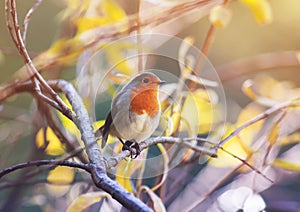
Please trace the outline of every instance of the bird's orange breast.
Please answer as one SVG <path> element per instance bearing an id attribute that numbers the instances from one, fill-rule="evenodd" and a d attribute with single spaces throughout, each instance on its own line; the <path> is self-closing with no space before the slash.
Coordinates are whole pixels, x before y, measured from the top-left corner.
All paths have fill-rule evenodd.
<path id="1" fill-rule="evenodd" d="M 160 109 L 160 105 L 158 99 L 158 89 L 148 89 L 141 92 L 133 91 L 131 94 L 130 110 L 134 112 L 139 115 L 140 115 L 146 112 L 151 118 L 154 118 L 158 113 Z"/>

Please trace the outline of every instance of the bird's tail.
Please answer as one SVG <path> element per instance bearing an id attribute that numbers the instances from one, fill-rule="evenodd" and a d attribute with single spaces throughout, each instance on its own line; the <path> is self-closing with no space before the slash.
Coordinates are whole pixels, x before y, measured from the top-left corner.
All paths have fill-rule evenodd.
<path id="1" fill-rule="evenodd" d="M 95 136 L 100 138 L 102 135 L 102 141 L 101 148 L 105 148 L 104 147 L 106 144 L 108 139 L 109 131 L 110 128 L 112 123 L 112 117 L 111 112 L 109 112 L 106 118 L 104 125 L 99 128 L 95 133 Z"/>
<path id="2" fill-rule="evenodd" d="M 108 136 L 109 135 L 107 130 L 105 130 L 105 125 L 101 126 L 98 130 L 95 131 L 95 135 L 97 139 L 98 140 L 102 138 L 102 141 L 101 148 L 105 148 L 103 147 L 105 146 L 107 142 Z"/>

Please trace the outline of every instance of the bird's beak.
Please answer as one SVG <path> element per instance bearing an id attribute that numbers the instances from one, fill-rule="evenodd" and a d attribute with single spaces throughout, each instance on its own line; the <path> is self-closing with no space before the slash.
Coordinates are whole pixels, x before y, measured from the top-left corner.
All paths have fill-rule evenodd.
<path id="1" fill-rule="evenodd" d="M 161 85 L 166 83 L 166 81 L 160 81 L 156 83 L 159 85 Z"/>

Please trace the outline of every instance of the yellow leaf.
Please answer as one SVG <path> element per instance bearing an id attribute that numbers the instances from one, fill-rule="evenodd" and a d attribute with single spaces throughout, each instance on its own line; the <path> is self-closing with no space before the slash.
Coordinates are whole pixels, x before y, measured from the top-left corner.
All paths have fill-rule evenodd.
<path id="1" fill-rule="evenodd" d="M 279 126 L 278 124 L 280 123 L 276 122 L 272 127 L 270 132 L 268 136 L 268 140 L 270 143 L 271 144 L 277 143 L 276 142 L 278 138 L 279 132 Z"/>
<path id="2" fill-rule="evenodd" d="M 187 74 L 191 74 L 189 73 L 193 70 L 190 68 L 186 68 L 186 62 L 188 50 L 193 46 L 194 42 L 194 38 L 190 37 L 186 37 L 181 44 L 178 53 L 178 61 L 181 71 L 183 75 Z"/>
<path id="3" fill-rule="evenodd" d="M 220 112 L 217 107 L 212 104 L 212 100 L 214 93 L 209 93 L 208 90 L 199 89 L 194 92 L 187 95 L 185 102 L 183 106 L 181 115 L 183 120 L 185 120 L 187 125 L 182 124 L 182 130 L 187 130 L 191 132 L 191 137 L 197 134 L 201 134 L 208 133 L 211 129 L 212 125 L 218 120 L 220 116 Z"/>
<path id="4" fill-rule="evenodd" d="M 162 116 L 161 115 L 160 122 L 160 126 L 159 124 L 160 129 L 164 130 L 165 132 L 165 136 L 171 136 L 171 135 L 174 131 L 174 125 L 172 121 L 172 118 L 169 116 L 164 116 L 166 115 Z"/>
<path id="5" fill-rule="evenodd" d="M 124 21 L 128 21 L 124 18 L 126 18 L 126 14 L 121 7 L 112 0 L 103 0 L 97 5 L 98 7 L 99 15 L 97 14 L 91 17 L 87 17 L 85 16 L 81 17 L 74 22 L 77 26 L 77 35 L 78 35 L 90 29 L 103 26 L 109 24 L 111 24 L 117 21 L 120 22 L 118 23 L 124 23 Z M 122 22 L 122 18 L 123 19 L 125 20 Z"/>
<path id="6" fill-rule="evenodd" d="M 160 197 L 155 194 L 155 192 L 154 192 L 146 186 L 143 186 L 142 189 L 144 189 L 147 193 L 151 199 L 153 203 L 153 208 L 155 212 L 166 212 L 166 209 Z"/>
<path id="7" fill-rule="evenodd" d="M 239 0 L 243 3 L 251 10 L 257 22 L 261 24 L 267 24 L 271 22 L 272 20 L 272 12 L 271 7 L 268 1 L 266 0 Z"/>
<path id="8" fill-rule="evenodd" d="M 113 67 L 119 72 L 123 74 L 131 76 L 134 72 L 135 74 L 135 70 L 132 64 L 129 63 L 128 58 L 124 50 L 128 50 L 130 48 L 135 48 L 135 45 L 131 44 L 127 42 L 115 42 L 115 43 L 107 45 L 105 48 L 108 61 L 111 65 L 111 67 Z"/>
<path id="9" fill-rule="evenodd" d="M 100 201 L 101 199 L 110 196 L 106 193 L 101 191 L 99 192 L 91 192 L 78 196 L 70 205 L 67 210 L 67 212 L 72 212 L 83 211 L 92 205 Z"/>
<path id="10" fill-rule="evenodd" d="M 242 88 L 242 90 L 246 96 L 248 96 L 250 99 L 255 101 L 257 98 L 257 97 L 255 93 L 252 88 L 253 84 L 252 80 L 247 80 L 243 83 Z"/>
<path id="11" fill-rule="evenodd" d="M 54 42 L 48 50 L 44 52 L 36 58 L 35 59 L 34 61 L 38 61 L 34 64 L 39 65 L 40 65 L 40 63 L 50 63 L 50 61 L 58 65 L 71 65 L 75 62 L 77 58 L 81 53 L 83 49 L 81 48 L 82 44 L 80 40 L 75 37 L 76 38 L 66 39 L 60 39 Z"/>
<path id="12" fill-rule="evenodd" d="M 58 184 L 62 184 L 60 185 L 54 185 L 48 184 L 46 187 L 50 194 L 51 194 L 55 196 L 61 196 L 68 192 L 70 185 L 67 185 L 73 182 L 75 177 L 75 170 L 72 168 L 61 166 L 59 166 L 54 169 L 55 170 L 50 171 L 48 175 L 47 180 L 49 183 Z"/>
<path id="13" fill-rule="evenodd" d="M 161 152 L 162 154 L 162 156 L 164 160 L 164 167 L 163 176 L 160 182 L 151 189 L 153 191 L 157 190 L 165 181 L 167 178 L 168 173 L 169 169 L 169 157 L 167 151 L 164 146 L 160 143 L 158 144 L 157 145 L 157 146 Z"/>
<path id="14" fill-rule="evenodd" d="M 217 5 L 219 6 L 215 6 L 210 12 L 210 16 L 209 17 L 210 21 L 214 26 L 219 27 L 226 27 L 229 23 L 231 19 L 232 15 L 231 11 L 226 7 L 223 5 Z"/>
<path id="15" fill-rule="evenodd" d="M 65 146 L 62 144 L 53 131 L 50 127 L 47 127 L 46 129 L 46 133 L 44 132 L 44 128 L 41 128 L 38 132 L 35 139 L 36 145 L 39 149 L 44 148 L 46 147 L 45 152 L 49 155 L 56 156 L 61 155 L 65 153 Z"/>
<path id="16" fill-rule="evenodd" d="M 72 183 L 74 179 L 75 175 L 75 170 L 72 168 L 64 166 L 59 166 L 49 172 L 47 179 L 48 182 L 52 183 L 61 184 L 65 184 Z"/>
<path id="17" fill-rule="evenodd" d="M 234 137 L 226 142 L 223 147 L 226 150 L 241 158 L 246 158 L 250 152 L 250 150 L 245 147 L 241 141 L 238 136 L 234 136 Z M 242 162 L 233 157 L 225 152 L 218 150 L 218 158 L 212 158 L 209 160 L 209 164 L 213 166 L 225 168 L 223 167 L 235 167 L 241 164 Z M 226 134 L 222 137 L 224 138 L 228 136 L 235 128 L 234 126 L 228 124 L 224 127 L 226 127 Z"/>
<path id="18" fill-rule="evenodd" d="M 264 111 L 262 107 L 254 103 L 250 103 L 245 107 L 243 109 L 240 113 L 236 124 L 238 126 L 240 126 L 244 124 L 256 116 L 260 114 Z M 264 121 L 265 120 L 261 120 L 251 125 L 244 129 L 239 133 L 239 137 L 243 144 L 249 148 L 252 143 L 253 140 L 257 134 L 260 130 Z"/>
<path id="19" fill-rule="evenodd" d="M 257 90 L 261 96 L 267 97 L 268 98 L 272 98 L 272 95 L 274 95 L 272 89 L 279 81 L 273 78 L 268 75 L 260 75 L 253 81 L 255 81 L 255 85 L 258 87 Z"/>
<path id="20" fill-rule="evenodd" d="M 100 120 L 94 123 L 93 124 L 93 130 L 95 131 L 99 129 L 100 127 L 104 125 L 105 121 L 106 120 Z M 108 137 L 107 144 L 110 144 L 116 142 L 116 138 L 115 140 L 112 136 L 109 135 Z M 99 146 L 101 146 L 101 139 L 97 141 Z"/>
<path id="21" fill-rule="evenodd" d="M 126 17 L 126 14 L 122 8 L 112 0 L 102 0 L 99 5 L 99 9 L 102 9 L 106 16 L 108 16 L 110 18 L 115 21 L 122 19 Z"/>
<path id="22" fill-rule="evenodd" d="M 101 17 L 82 17 L 76 20 L 77 29 L 77 33 L 80 34 L 90 29 L 91 29 L 102 26 L 106 24 L 113 22 L 109 20 L 109 19 Z"/>
<path id="23" fill-rule="evenodd" d="M 287 161 L 283 159 L 278 158 L 273 162 L 273 166 L 284 169 L 290 171 L 295 171 L 299 172 L 300 170 L 300 164 L 298 164 L 294 162 Z"/>
<path id="24" fill-rule="evenodd" d="M 172 114 L 171 120 L 173 127 L 172 132 L 171 130 L 170 135 L 174 133 L 176 129 L 177 130 L 178 128 L 181 120 L 181 116 L 179 112 L 176 112 Z"/>
<path id="25" fill-rule="evenodd" d="M 98 121 L 93 123 L 93 129 L 94 131 L 100 128 L 100 127 L 104 125 L 105 121 L 106 120 L 100 120 Z"/>
<path id="26" fill-rule="evenodd" d="M 81 135 L 79 130 L 76 125 L 75 125 L 73 121 L 72 121 L 62 114 L 63 113 L 58 112 L 58 116 L 60 117 L 62 124 L 68 131 L 68 132 L 77 137 L 78 140 L 81 140 Z M 61 96 L 62 100 L 63 100 L 70 110 L 72 110 L 71 104 L 69 102 L 65 96 L 63 96 L 65 95 Z"/>
<path id="27" fill-rule="evenodd" d="M 134 192 L 135 188 L 134 188 L 130 179 L 130 178 L 134 172 L 140 168 L 143 162 L 143 160 L 140 160 L 137 158 L 133 160 L 130 159 L 126 161 L 124 161 L 124 160 L 119 163 L 117 167 L 116 177 L 116 181 L 129 192 L 131 193 Z"/>
<path id="28" fill-rule="evenodd" d="M 283 145 L 281 146 L 285 145 L 294 144 L 292 143 L 300 142 L 300 132 L 295 132 L 297 133 L 294 133 L 290 135 L 282 137 L 279 141 L 279 145 Z"/>
<path id="29" fill-rule="evenodd" d="M 73 16 L 81 14 L 88 9 L 89 5 L 91 0 L 64 0 L 66 6 L 67 6 L 65 10 L 63 11 L 63 20 L 67 18 L 64 18 L 64 17 L 68 17 L 72 18 Z"/>
<path id="30" fill-rule="evenodd" d="M 291 99 L 294 98 L 290 96 L 292 93 L 293 88 L 294 90 L 294 86 L 292 82 L 286 81 L 281 81 L 277 83 L 271 88 L 272 92 L 271 94 L 272 94 L 271 98 L 281 101 L 286 101 Z M 298 95 L 295 97 L 299 97 L 299 92 Z"/>

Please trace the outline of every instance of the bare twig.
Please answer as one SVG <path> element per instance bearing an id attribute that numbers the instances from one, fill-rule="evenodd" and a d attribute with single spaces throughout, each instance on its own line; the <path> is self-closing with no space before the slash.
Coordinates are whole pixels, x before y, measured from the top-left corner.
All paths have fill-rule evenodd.
<path id="1" fill-rule="evenodd" d="M 68 57 L 75 52 L 81 52 L 91 47 L 97 45 L 101 41 L 112 40 L 117 38 L 123 35 L 126 35 L 137 30 L 139 25 L 135 24 L 132 24 L 121 27 L 112 27 L 105 33 L 103 33 L 103 28 L 94 29 L 93 36 L 86 39 L 80 44 L 72 49 L 72 51 L 67 52 L 63 52 L 63 54 L 59 54 L 56 56 L 48 59 L 36 66 L 39 71 L 47 70 L 52 67 L 57 65 L 57 61 L 61 61 L 62 58 Z M 160 11 L 154 16 L 148 16 L 140 20 L 140 24 L 139 27 L 142 28 L 149 26 L 154 27 L 164 23 L 178 17 L 183 14 L 191 11 L 198 8 L 205 7 L 210 7 L 215 4 L 216 5 L 220 4 L 223 1 L 219 0 L 193 0 L 180 3 L 162 11 Z M 18 80 L 23 82 L 27 80 L 33 76 L 24 75 L 23 71 L 21 69 L 21 73 L 17 73 Z M 129 23 L 137 23 L 138 16 L 139 15 L 135 14 L 129 17 Z"/>
<path id="2" fill-rule="evenodd" d="M 212 157 L 217 157 L 216 151 L 214 149 L 210 149 L 200 146 L 196 146 L 188 142 L 185 142 L 183 138 L 173 137 L 154 137 L 146 140 L 140 143 L 140 149 L 143 150 L 153 145 L 160 143 L 165 144 L 163 143 L 182 145 L 195 151 L 203 153 Z M 123 151 L 117 155 L 106 159 L 106 164 L 107 168 L 111 168 L 116 166 L 120 161 L 130 156 L 130 151 L 126 150 L 124 151 Z M 189 139 L 190 138 L 186 139 L 189 140 Z"/>
<path id="3" fill-rule="evenodd" d="M 201 203 L 208 197 L 216 191 L 218 187 L 219 187 L 235 173 L 244 165 L 242 164 L 240 165 L 239 165 L 225 175 L 223 177 L 222 175 L 219 181 L 218 181 L 213 185 L 211 185 L 209 190 L 203 195 L 202 195 L 194 202 L 186 208 L 183 210 L 190 212 L 190 211 L 194 211 L 197 206 Z"/>
<path id="4" fill-rule="evenodd" d="M 206 36 L 204 43 L 201 49 L 201 54 L 198 59 L 193 72 L 194 75 L 199 76 L 202 68 L 202 66 L 206 56 L 208 55 L 209 50 L 212 45 L 212 43 L 216 33 L 216 27 L 212 24 L 211 24 Z M 190 84 L 189 85 L 191 90 L 195 85 L 195 83 L 191 81 L 190 80 Z"/>
<path id="5" fill-rule="evenodd" d="M 137 34 L 136 32 L 137 38 L 137 42 L 138 58 L 138 72 L 142 72 L 143 70 L 143 56 L 142 52 L 143 50 L 141 32 L 141 22 L 140 18 L 141 12 L 141 0 L 138 0 L 137 3 Z"/>
<path id="6" fill-rule="evenodd" d="M 10 13 L 8 13 L 9 7 L 9 0 L 6 0 L 6 22 L 8 26 L 11 36 L 14 41 L 17 48 L 19 52 L 23 58 L 27 69 L 30 75 L 31 76 L 36 78 L 44 89 L 49 93 L 52 98 L 56 101 L 60 108 L 59 109 L 62 113 L 72 120 L 74 117 L 71 111 L 67 106 L 61 99 L 46 82 L 40 74 L 34 65 L 31 59 L 25 46 L 24 40 L 23 40 L 18 22 L 18 20 L 15 0 L 10 0 Z M 13 30 L 11 29 L 14 29 L 14 33 L 12 32 Z M 8 15 L 11 14 L 11 17 Z"/>
<path id="7" fill-rule="evenodd" d="M 44 184 L 57 185 L 62 186 L 66 185 L 70 185 L 70 183 L 60 182 L 50 182 L 46 179 L 39 179 L 41 180 L 36 180 L 28 182 L 17 182 L 7 181 L 1 184 L 0 185 L 0 190 L 9 189 L 9 188 L 18 187 L 29 186 L 33 186 L 39 184 Z M 78 183 L 80 182 L 91 183 L 87 180 L 83 179 L 75 179 L 77 184 Z"/>
<path id="8" fill-rule="evenodd" d="M 201 49 L 201 54 L 199 57 L 192 73 L 193 75 L 200 76 L 200 73 L 206 56 L 208 56 L 209 51 L 212 45 L 216 32 L 217 27 L 213 24 L 210 24 L 210 27 L 206 35 L 203 45 Z M 195 88 L 196 84 L 195 82 L 191 81 L 190 81 L 188 85 L 189 89 L 192 90 Z M 224 0 L 222 4 L 224 5 L 228 3 L 230 1 L 228 0 Z"/>
<path id="9" fill-rule="evenodd" d="M 48 124 L 59 139 L 60 141 L 66 145 L 67 151 L 70 155 L 66 158 L 63 160 L 66 160 L 75 156 L 83 163 L 88 163 L 88 160 L 85 154 L 84 153 L 84 148 L 77 149 L 79 148 L 76 147 L 80 147 L 80 145 L 78 141 L 75 137 L 71 135 L 63 128 L 59 124 L 55 118 L 49 107 L 45 111 L 47 119 L 47 124 Z"/>
<path id="10" fill-rule="evenodd" d="M 299 66 L 300 62 L 297 56 L 300 53 L 296 51 L 286 51 L 282 52 L 276 52 L 263 54 L 239 60 L 234 61 L 220 66 L 216 68 L 220 78 L 223 82 L 234 79 L 238 77 L 247 75 L 248 74 L 252 74 L 264 70 L 274 71 L 274 69 L 285 67 L 290 67 Z"/>
<path id="11" fill-rule="evenodd" d="M 217 145 L 216 147 L 227 154 L 236 159 L 242 162 L 243 164 L 244 165 L 248 167 L 255 172 L 262 176 L 269 181 L 269 182 L 274 183 L 274 181 L 264 174 L 258 169 L 256 168 L 248 162 L 248 159 L 244 159 L 241 159 L 243 158 L 237 156 L 231 152 L 222 147 Z M 195 140 L 212 144 L 213 145 L 215 145 L 215 143 L 210 141 L 206 139 L 200 138 L 194 138 L 194 140 Z M 184 140 L 191 140 L 188 138 Z M 248 157 L 249 159 L 249 157 L 252 153 L 248 155 Z"/>
<path id="12" fill-rule="evenodd" d="M 22 39 L 23 37 L 24 44 L 26 44 L 26 38 L 28 26 L 30 20 L 32 15 L 34 12 L 42 2 L 44 0 L 37 0 L 33 6 L 33 7 L 30 8 L 30 9 L 27 13 L 24 19 L 23 28 L 23 34 Z"/>
<path id="13" fill-rule="evenodd" d="M 291 107 L 298 106 L 299 108 L 299 102 L 297 105 L 296 101 L 299 101 L 300 97 L 299 97 L 290 101 L 284 102 L 280 104 L 274 106 L 262 113 L 253 118 L 239 127 L 237 128 L 225 138 L 217 145 L 216 146 L 217 149 L 221 147 L 229 140 L 240 133 L 242 130 L 255 123 L 270 116 L 270 115 L 286 108 Z"/>
<path id="14" fill-rule="evenodd" d="M 236 159 L 242 162 L 242 165 L 246 165 L 247 166 L 258 174 L 265 178 L 266 179 L 271 183 L 274 183 L 274 180 L 271 179 L 260 171 L 260 170 L 257 169 L 252 165 L 248 162 L 248 159 L 243 159 L 235 155 L 229 151 L 228 151 L 222 147 L 220 147 L 220 149 Z M 249 155 L 248 157 L 249 159 L 251 155 Z"/>
<path id="15" fill-rule="evenodd" d="M 75 162 L 64 160 L 55 160 L 51 159 L 53 160 L 44 160 L 30 161 L 25 163 L 21 163 L 4 169 L 1 171 L 0 172 L 0 179 L 6 175 L 12 172 L 17 170 L 34 166 L 53 165 L 61 166 L 65 166 L 83 169 L 84 170 L 88 172 L 90 172 L 90 168 L 89 165 Z"/>
<path id="16" fill-rule="evenodd" d="M 148 139 L 140 144 L 142 150 L 159 143 L 166 143 L 173 144 L 182 145 L 195 151 L 206 154 L 212 157 L 217 157 L 217 150 L 219 149 L 223 151 L 242 162 L 247 166 L 271 182 L 273 181 L 266 176 L 259 170 L 250 164 L 245 160 L 236 156 L 222 147 L 225 143 L 233 137 L 239 134 L 240 131 L 253 124 L 263 119 L 268 117 L 272 114 L 281 110 L 287 107 L 291 107 L 296 105 L 295 100 L 289 101 L 273 107 L 261 114 L 255 117 L 251 120 L 243 125 L 239 127 L 228 136 L 225 138 L 217 145 L 206 139 L 202 138 L 188 138 L 166 137 L 162 137 L 152 138 Z M 106 159 L 101 158 L 104 162 L 106 168 L 111 168 L 115 166 L 122 160 L 131 155 L 129 151 L 124 151 L 119 154 L 110 158 Z M 192 140 L 196 140 L 202 142 L 210 143 L 211 144 L 216 146 L 210 149 L 201 146 L 197 146 L 188 142 Z M 26 83 L 20 84 L 20 88 L 16 87 L 15 90 L 22 92 L 27 91 L 31 91 L 33 88 Z M 59 81 L 50 81 L 48 82 L 54 89 L 58 90 L 57 83 Z"/>

